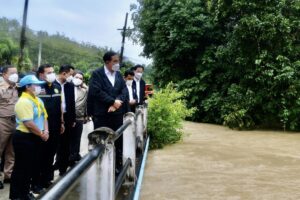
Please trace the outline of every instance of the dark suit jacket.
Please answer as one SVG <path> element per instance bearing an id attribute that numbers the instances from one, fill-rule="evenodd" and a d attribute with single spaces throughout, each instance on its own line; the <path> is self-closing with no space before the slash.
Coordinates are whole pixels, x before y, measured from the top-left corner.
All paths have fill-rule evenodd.
<path id="1" fill-rule="evenodd" d="M 145 86 L 146 84 L 144 80 L 142 78 L 140 81 L 140 101 L 136 104 L 139 105 L 143 105 L 145 98 Z M 136 82 L 134 79 L 132 86 L 133 90 L 136 94 L 137 91 L 136 86 Z M 136 96 L 137 98 L 137 93 Z"/>
<path id="2" fill-rule="evenodd" d="M 72 83 L 67 82 L 64 86 L 64 91 L 66 107 L 66 113 L 63 115 L 67 118 L 65 119 L 64 119 L 66 123 L 71 123 L 76 122 L 76 118 L 75 101 L 75 97 L 74 84 Z M 57 81 L 56 82 L 59 84 Z"/>
<path id="3" fill-rule="evenodd" d="M 131 112 L 135 112 L 135 105 L 132 105 L 132 107 L 129 103 L 129 92 L 127 86 L 126 88 L 128 92 L 128 97 L 125 105 L 127 106 L 124 106 L 124 113 Z M 136 91 L 133 87 L 132 89 L 133 95 L 133 100 L 134 98 L 137 102 L 138 98 L 136 92 Z"/>
<path id="4" fill-rule="evenodd" d="M 87 111 L 89 116 L 103 116 L 108 114 L 109 107 L 113 105 L 116 99 L 120 100 L 124 102 L 121 108 L 110 114 L 116 115 L 119 114 L 123 114 L 123 107 L 128 97 L 128 91 L 124 80 L 121 74 L 117 70 L 115 77 L 115 83 L 113 87 L 111 83 L 105 73 L 104 67 L 97 69 L 92 73 L 91 78 L 89 82 L 89 87 L 87 105 Z"/>

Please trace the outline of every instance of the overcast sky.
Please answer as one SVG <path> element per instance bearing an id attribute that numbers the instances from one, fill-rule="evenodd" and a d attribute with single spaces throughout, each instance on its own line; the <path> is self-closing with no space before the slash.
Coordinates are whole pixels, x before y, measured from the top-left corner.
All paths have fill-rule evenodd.
<path id="1" fill-rule="evenodd" d="M 120 32 L 116 29 L 124 27 L 125 16 L 126 12 L 129 12 L 128 25 L 132 28 L 132 23 L 130 15 L 130 3 L 136 3 L 136 0 L 29 0 L 29 5 L 27 22 L 27 26 L 36 31 L 42 30 L 54 35 L 57 32 L 63 33 L 68 37 L 77 41 L 89 42 L 98 46 L 111 48 L 115 51 L 120 51 L 122 38 Z M 0 0 L 0 15 L 12 19 L 17 19 L 21 24 L 24 5 L 25 0 Z M 135 63 L 148 64 L 152 61 L 138 55 L 142 52 L 142 47 L 138 45 L 133 45 L 131 40 L 126 39 L 125 46 L 124 56 L 129 57 L 129 59 Z"/>

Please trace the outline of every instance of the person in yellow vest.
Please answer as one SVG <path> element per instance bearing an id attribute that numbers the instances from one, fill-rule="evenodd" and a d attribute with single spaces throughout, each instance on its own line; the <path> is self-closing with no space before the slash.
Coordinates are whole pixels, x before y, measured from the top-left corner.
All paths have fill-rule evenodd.
<path id="1" fill-rule="evenodd" d="M 13 145 L 15 153 L 15 163 L 11 178 L 10 195 L 10 199 L 35 199 L 33 195 L 30 191 L 30 187 L 31 181 L 38 156 L 37 148 L 40 140 L 47 141 L 49 137 L 48 130 L 47 113 L 42 100 L 37 97 L 41 90 L 40 85 L 45 83 L 44 81 L 40 81 L 33 75 L 27 75 L 20 80 L 19 84 L 21 95 L 15 106 L 16 123 L 17 123 L 16 131 L 13 136 Z"/>

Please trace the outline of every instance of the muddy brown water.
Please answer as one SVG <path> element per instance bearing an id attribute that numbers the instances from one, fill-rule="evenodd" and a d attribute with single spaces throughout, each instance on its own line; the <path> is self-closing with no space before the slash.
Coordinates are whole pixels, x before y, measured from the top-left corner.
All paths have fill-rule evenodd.
<path id="1" fill-rule="evenodd" d="M 300 199 L 300 133 L 290 133 L 278 131 L 237 131 L 221 126 L 215 125 L 184 122 L 184 139 L 179 143 L 168 146 L 163 149 L 149 152 L 141 192 L 140 200 L 151 200 L 155 199 L 159 200 L 180 199 L 184 200 L 188 199 L 237 200 L 243 199 L 256 200 L 295 200 Z"/>

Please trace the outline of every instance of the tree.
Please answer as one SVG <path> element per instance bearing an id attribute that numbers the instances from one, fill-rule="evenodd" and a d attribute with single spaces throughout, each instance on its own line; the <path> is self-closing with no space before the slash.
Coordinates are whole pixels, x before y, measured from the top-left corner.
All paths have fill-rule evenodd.
<path id="1" fill-rule="evenodd" d="M 300 20 L 300 4 L 299 0 L 284 1 L 286 0 L 253 1 L 239 0 L 194 0 L 162 1 L 140 0 L 134 8 L 133 18 L 138 31 L 134 36 L 138 40 L 145 45 L 144 50 L 145 55 L 153 57 L 154 61 L 155 78 L 162 86 L 172 80 L 178 83 L 180 88 L 188 93 L 187 99 L 190 105 L 198 108 L 192 119 L 206 122 L 223 123 L 231 127 L 246 128 L 268 124 L 295 129 L 299 127 L 300 101 L 299 86 Z"/>

